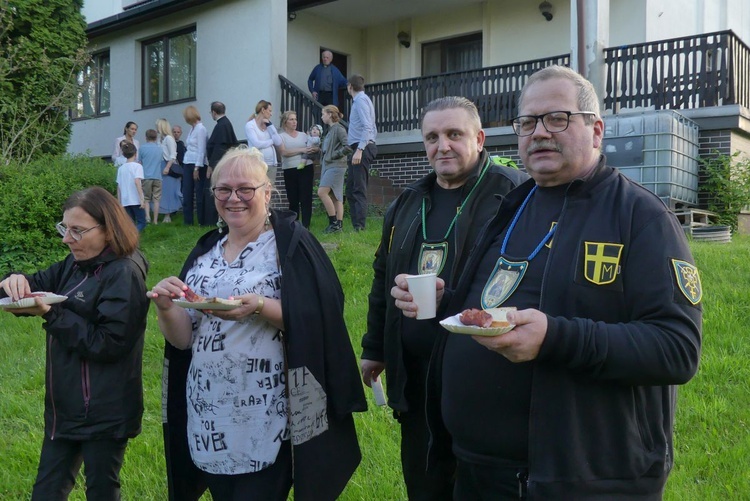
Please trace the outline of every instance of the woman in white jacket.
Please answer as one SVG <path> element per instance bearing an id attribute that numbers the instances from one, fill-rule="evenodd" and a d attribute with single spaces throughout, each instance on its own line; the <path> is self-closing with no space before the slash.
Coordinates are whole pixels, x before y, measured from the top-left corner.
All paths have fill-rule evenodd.
<path id="1" fill-rule="evenodd" d="M 282 140 L 271 120 L 273 110 L 270 102 L 264 100 L 260 100 L 255 107 L 255 112 L 249 119 L 245 126 L 245 130 L 248 146 L 255 147 L 263 154 L 264 160 L 268 166 L 268 177 L 275 186 L 276 173 L 278 164 L 278 159 L 276 148 L 282 144 Z"/>

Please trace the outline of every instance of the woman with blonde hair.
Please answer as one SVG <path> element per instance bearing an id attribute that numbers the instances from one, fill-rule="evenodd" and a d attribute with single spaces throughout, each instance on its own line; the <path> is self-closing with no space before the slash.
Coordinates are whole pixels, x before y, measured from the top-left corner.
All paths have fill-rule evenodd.
<path id="1" fill-rule="evenodd" d="M 264 160 L 268 167 L 269 178 L 271 183 L 275 185 L 275 181 L 278 162 L 276 148 L 282 145 L 282 140 L 271 120 L 273 112 L 272 104 L 265 100 L 260 100 L 256 105 L 254 114 L 250 116 L 245 126 L 245 130 L 248 146 L 257 148 L 262 153 Z"/>
<path id="2" fill-rule="evenodd" d="M 184 158 L 182 184 L 184 225 L 193 225 L 193 214 L 194 200 L 196 204 L 198 224 L 205 225 L 204 194 L 208 187 L 206 155 L 207 135 L 206 127 L 202 124 L 200 114 L 196 107 L 191 105 L 185 108 L 183 115 L 185 120 L 191 127 L 186 140 L 186 152 Z"/>
<path id="3" fill-rule="evenodd" d="M 272 187 L 262 155 L 257 149 L 240 147 L 227 151 L 212 173 L 212 189 L 221 226 L 200 238 L 184 264 L 180 275 L 161 279 L 148 294 L 158 308 L 158 324 L 166 340 L 166 414 L 165 431 L 170 499 L 198 499 L 207 486 L 215 500 L 286 500 L 293 482 L 296 499 L 334 500 L 340 494 L 361 459 L 352 413 L 367 410 L 357 365 L 343 316 L 343 293 L 334 268 L 318 241 L 299 223 L 291 211 L 270 209 Z M 205 298 L 233 299 L 237 302 L 226 309 Z"/>
<path id="4" fill-rule="evenodd" d="M 164 214 L 163 223 L 171 223 L 171 214 L 180 210 L 182 206 L 181 185 L 182 180 L 179 174 L 182 168 L 177 161 L 177 145 L 172 133 L 171 125 L 166 119 L 161 118 L 156 121 L 156 129 L 160 138 L 163 156 L 162 171 L 162 195 L 159 213 Z"/>
<path id="5" fill-rule="evenodd" d="M 343 115 L 335 105 L 328 105 L 323 108 L 321 118 L 324 123 L 330 127 L 323 140 L 322 149 L 322 167 L 321 178 L 318 191 L 318 195 L 324 206 L 330 223 L 323 233 L 333 233 L 342 231 L 343 209 L 343 192 L 344 178 L 347 167 L 347 155 L 352 152 L 347 143 L 347 132 L 344 126 L 339 123 Z"/>

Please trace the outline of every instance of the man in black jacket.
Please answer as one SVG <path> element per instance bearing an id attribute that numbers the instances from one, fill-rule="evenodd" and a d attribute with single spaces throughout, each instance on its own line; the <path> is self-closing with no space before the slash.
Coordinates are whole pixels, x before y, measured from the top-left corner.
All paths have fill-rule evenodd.
<path id="1" fill-rule="evenodd" d="M 235 134 L 232 123 L 225 115 L 226 111 L 226 107 L 222 102 L 214 101 L 211 105 L 211 116 L 217 122 L 206 145 L 206 153 L 208 161 L 207 178 L 210 179 L 213 169 L 221 159 L 227 150 L 238 145 L 238 141 Z M 212 194 L 208 188 L 204 194 L 205 201 L 203 206 L 206 212 L 204 220 L 204 225 L 215 225 L 218 219 Z"/>
<path id="2" fill-rule="evenodd" d="M 533 178 L 508 195 L 482 233 L 453 292 L 444 288 L 439 279 L 437 287 L 443 310 L 439 318 L 470 308 L 516 307 L 507 318 L 516 327 L 506 334 L 488 337 L 445 334 L 436 343 L 428 378 L 428 415 L 436 459 L 447 442 L 458 461 L 455 499 L 577 499 L 660 500 L 673 462 L 673 428 L 676 387 L 696 374 L 700 352 L 702 315 L 700 279 L 679 221 L 655 195 L 608 166 L 600 151 L 604 128 L 594 87 L 570 68 L 550 66 L 532 75 L 521 92 L 518 116 L 512 121 L 524 165 Z M 402 276 L 391 293 L 409 318 L 415 316 L 415 306 Z"/>
<path id="3" fill-rule="evenodd" d="M 362 341 L 363 350 L 361 364 L 363 380 L 368 386 L 385 368 L 388 378 L 388 402 L 402 427 L 401 459 L 409 499 L 452 499 L 455 462 L 449 457 L 433 474 L 425 475 L 428 434 L 424 412 L 424 383 L 433 342 L 440 327 L 431 320 L 416 321 L 402 316 L 389 294 L 395 276 L 400 273 L 420 274 L 436 273 L 449 283 L 459 274 L 483 223 L 493 215 L 499 202 L 498 195 L 504 195 L 529 177 L 515 169 L 495 163 L 483 147 L 485 136 L 475 104 L 462 97 L 446 97 L 432 101 L 423 109 L 422 134 L 428 159 L 434 171 L 407 188 L 389 208 L 384 221 L 382 238 L 373 266 L 375 274 L 369 299 L 368 330 Z"/>

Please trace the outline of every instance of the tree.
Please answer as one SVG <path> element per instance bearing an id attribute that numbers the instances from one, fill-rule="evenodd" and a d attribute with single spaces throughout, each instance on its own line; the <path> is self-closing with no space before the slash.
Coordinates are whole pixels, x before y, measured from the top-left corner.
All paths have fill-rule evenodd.
<path id="1" fill-rule="evenodd" d="M 87 63 L 85 21 L 81 13 L 82 0 L 0 0 L 0 164 L 7 164 L 11 159 L 23 164 L 43 154 L 60 154 L 65 151 L 70 135 L 70 127 L 67 114 L 76 97 L 76 77 Z"/>

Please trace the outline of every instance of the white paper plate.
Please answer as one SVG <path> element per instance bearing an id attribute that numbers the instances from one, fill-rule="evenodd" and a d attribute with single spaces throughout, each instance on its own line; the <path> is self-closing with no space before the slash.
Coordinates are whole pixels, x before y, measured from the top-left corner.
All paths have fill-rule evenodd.
<path id="1" fill-rule="evenodd" d="M 8 297 L 0 299 L 0 307 L 7 310 L 27 308 L 35 305 L 35 298 L 25 298 L 14 302 Z M 43 303 L 48 304 L 55 304 L 66 300 L 67 296 L 58 295 L 53 293 L 45 292 L 34 292 L 36 293 L 45 294 L 41 298 Z"/>
<path id="2" fill-rule="evenodd" d="M 484 328 L 476 326 L 467 326 L 459 321 L 460 313 L 440 321 L 440 324 L 451 333 L 472 335 L 485 336 L 495 336 L 507 333 L 516 326 L 512 324 L 507 326 Z M 512 307 L 510 308 L 494 308 L 486 310 L 492 315 L 494 321 L 506 321 L 506 315 L 508 311 L 516 310 Z"/>
<path id="3" fill-rule="evenodd" d="M 188 308 L 198 310 L 228 311 L 235 309 L 242 305 L 242 301 L 238 299 L 239 300 L 230 300 L 234 302 L 231 304 L 212 302 L 191 302 L 184 300 L 173 300 L 174 304 L 183 308 Z"/>

